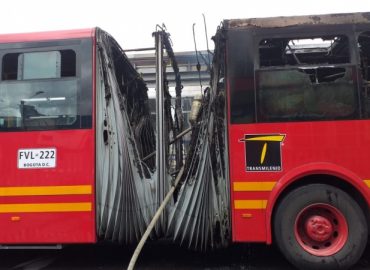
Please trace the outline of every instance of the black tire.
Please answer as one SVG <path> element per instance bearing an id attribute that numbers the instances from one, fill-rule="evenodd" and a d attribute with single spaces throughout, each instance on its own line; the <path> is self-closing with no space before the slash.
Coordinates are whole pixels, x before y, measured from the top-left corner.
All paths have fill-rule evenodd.
<path id="1" fill-rule="evenodd" d="M 282 199 L 277 208 L 274 218 L 274 233 L 276 244 L 287 259 L 295 266 L 299 269 L 313 269 L 317 270 L 340 269 L 347 269 L 354 265 L 361 257 L 366 247 L 368 236 L 368 231 L 366 219 L 362 210 L 355 200 L 351 198 L 348 194 L 335 187 L 323 184 L 312 184 L 295 189 Z M 344 239 L 338 247 L 339 249 L 333 254 L 327 254 L 322 253 L 320 256 L 306 249 L 305 242 L 298 232 L 302 229 L 296 224 L 300 224 L 299 220 L 303 216 L 308 220 L 305 210 L 321 206 L 332 208 L 338 211 L 345 222 L 342 222 L 346 229 L 344 235 Z M 337 237 L 337 232 L 334 232 L 332 238 Z M 311 216 L 317 217 L 316 214 Z M 306 221 L 305 225 L 310 222 Z M 306 228 L 304 225 L 300 227 Z M 298 242 L 297 238 L 301 239 Z M 322 249 L 325 250 L 325 245 Z"/>

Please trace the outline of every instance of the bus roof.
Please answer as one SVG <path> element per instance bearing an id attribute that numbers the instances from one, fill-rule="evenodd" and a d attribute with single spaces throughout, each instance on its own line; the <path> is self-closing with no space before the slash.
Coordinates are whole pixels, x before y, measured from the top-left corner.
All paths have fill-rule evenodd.
<path id="1" fill-rule="evenodd" d="M 224 23 L 226 29 L 241 28 L 278 28 L 295 26 L 314 25 L 330 25 L 353 24 L 370 24 L 370 12 L 366 12 L 364 13 L 354 13 L 334 14 L 316 15 L 300 16 L 278 17 L 259 18 L 241 19 L 235 19 L 225 20 Z"/>
<path id="2" fill-rule="evenodd" d="M 0 34 L 0 44 L 3 43 L 27 42 L 43 41 L 54 40 L 83 38 L 94 37 L 96 28 L 90 28 L 88 29 L 66 30 L 53 31 L 41 32 L 24 33 L 4 34 Z"/>

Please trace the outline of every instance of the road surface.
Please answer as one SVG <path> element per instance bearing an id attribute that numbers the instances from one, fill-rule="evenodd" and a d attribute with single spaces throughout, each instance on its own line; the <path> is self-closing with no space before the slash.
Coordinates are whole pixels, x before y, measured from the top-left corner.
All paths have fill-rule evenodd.
<path id="1" fill-rule="evenodd" d="M 234 245 L 227 249 L 204 253 L 190 251 L 175 244 L 164 241 L 157 243 L 150 243 L 145 246 L 136 264 L 136 269 L 191 269 L 218 270 L 240 269 L 251 270 L 255 269 L 264 270 L 285 270 L 294 269 L 282 256 L 274 247 L 270 247 L 260 244 L 242 244 Z M 65 247 L 61 250 L 0 250 L 0 269 L 21 269 L 25 270 L 58 269 L 78 270 L 82 269 L 97 270 L 111 270 L 126 269 L 134 249 L 134 247 L 125 247 L 114 245 L 79 245 Z M 369 245 L 363 257 L 354 269 L 357 270 L 370 270 L 370 247 Z"/>

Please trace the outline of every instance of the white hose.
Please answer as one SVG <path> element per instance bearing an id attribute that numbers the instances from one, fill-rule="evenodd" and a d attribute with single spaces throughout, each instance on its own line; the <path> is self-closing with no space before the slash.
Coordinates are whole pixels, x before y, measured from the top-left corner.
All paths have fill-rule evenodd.
<path id="1" fill-rule="evenodd" d="M 165 207 L 171 198 L 171 197 L 175 190 L 182 176 L 184 169 L 184 165 L 180 170 L 175 180 L 175 182 L 167 194 L 165 198 L 155 214 L 142 237 L 135 250 L 128 265 L 127 270 L 133 270 L 136 262 L 144 245 L 156 223 L 158 220 Z"/>

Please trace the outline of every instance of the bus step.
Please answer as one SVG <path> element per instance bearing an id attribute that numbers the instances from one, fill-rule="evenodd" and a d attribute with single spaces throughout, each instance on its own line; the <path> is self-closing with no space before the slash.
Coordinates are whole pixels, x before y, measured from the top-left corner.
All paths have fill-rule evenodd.
<path id="1" fill-rule="evenodd" d="M 18 250 L 27 249 L 35 249 L 52 250 L 60 250 L 64 247 L 63 246 L 59 244 L 57 245 L 0 245 L 0 249 L 13 249 L 15 250 L 20 249 Z"/>

